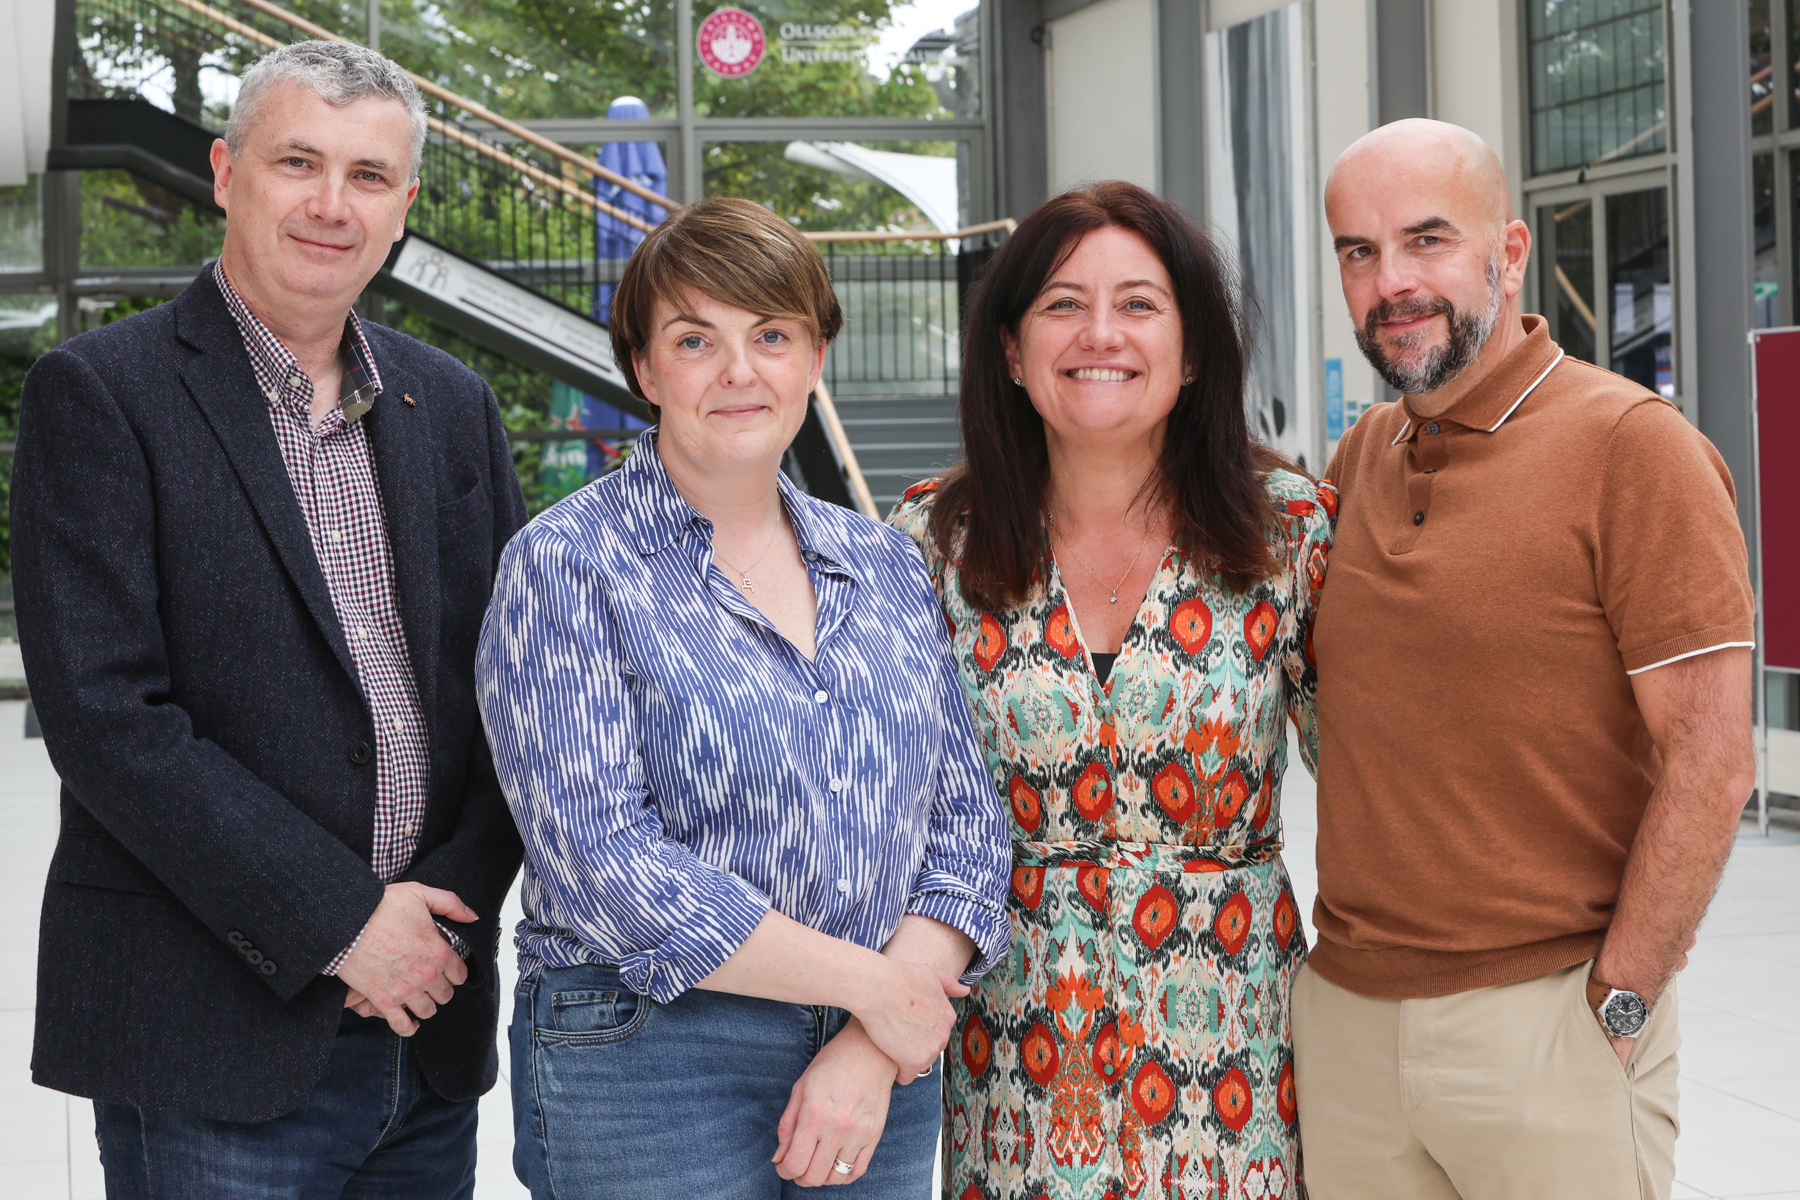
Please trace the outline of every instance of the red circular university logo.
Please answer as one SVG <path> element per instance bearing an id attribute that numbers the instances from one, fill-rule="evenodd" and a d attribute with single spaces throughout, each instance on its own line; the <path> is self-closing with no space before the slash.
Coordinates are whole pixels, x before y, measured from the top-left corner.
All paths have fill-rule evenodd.
<path id="1" fill-rule="evenodd" d="M 697 48 L 701 60 L 708 69 L 725 78 L 740 78 L 754 71 L 763 59 L 766 47 L 766 40 L 763 28 L 755 16 L 739 8 L 722 8 L 706 17 L 697 31 Z"/>

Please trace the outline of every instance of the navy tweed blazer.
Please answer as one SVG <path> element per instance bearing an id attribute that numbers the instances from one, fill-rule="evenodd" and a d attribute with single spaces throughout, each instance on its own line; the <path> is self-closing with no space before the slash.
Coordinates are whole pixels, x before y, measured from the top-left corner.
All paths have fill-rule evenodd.
<path id="1" fill-rule="evenodd" d="M 345 984 L 317 973 L 358 934 L 384 891 L 369 865 L 376 797 L 373 726 L 241 337 L 208 269 L 174 301 L 74 339 L 39 359 L 25 382 L 13 479 L 12 545 L 17 621 L 35 706 L 61 786 L 61 830 L 42 906 L 33 1073 L 38 1084 L 80 1096 L 245 1123 L 290 1112 L 321 1077 L 341 1021 Z M 413 1038 L 420 1067 L 439 1094 L 458 1100 L 483 1094 L 496 1079 L 498 913 L 522 855 L 480 727 L 471 663 L 500 552 L 526 516 L 497 404 L 486 383 L 450 356 L 381 326 L 364 326 L 386 389 L 365 420 L 392 549 L 398 605 L 430 739 L 430 798 L 416 856 L 402 878 L 454 891 L 482 917 L 461 931 L 472 950 L 469 980 Z"/>

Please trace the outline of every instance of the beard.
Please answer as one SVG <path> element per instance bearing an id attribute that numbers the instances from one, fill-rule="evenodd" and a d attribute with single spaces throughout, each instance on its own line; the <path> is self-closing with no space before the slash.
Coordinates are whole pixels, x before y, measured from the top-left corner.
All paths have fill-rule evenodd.
<path id="1" fill-rule="evenodd" d="M 1448 298 L 1414 298 L 1398 303 L 1382 300 L 1369 311 L 1361 328 L 1354 333 L 1362 354 L 1389 385 L 1406 395 L 1424 395 L 1435 391 L 1459 376 L 1480 353 L 1496 327 L 1505 300 L 1498 259 L 1489 258 L 1484 271 L 1488 294 L 1483 309 L 1473 312 L 1459 312 Z M 1411 364 L 1400 363 L 1385 351 L 1378 337 L 1379 325 L 1385 321 L 1415 319 L 1440 313 L 1446 317 L 1448 333 L 1445 343 L 1427 351 Z M 1429 334 L 1424 329 L 1399 336 L 1396 347 L 1401 353 L 1418 349 Z"/>

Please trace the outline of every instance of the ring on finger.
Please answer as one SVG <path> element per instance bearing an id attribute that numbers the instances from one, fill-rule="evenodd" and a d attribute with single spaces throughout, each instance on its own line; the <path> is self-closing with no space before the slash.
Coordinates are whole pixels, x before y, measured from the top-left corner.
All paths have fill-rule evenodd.
<path id="1" fill-rule="evenodd" d="M 841 1175 L 850 1175 L 854 1170 L 854 1163 L 845 1161 L 838 1157 L 834 1156 L 832 1169 L 834 1173 Z"/>

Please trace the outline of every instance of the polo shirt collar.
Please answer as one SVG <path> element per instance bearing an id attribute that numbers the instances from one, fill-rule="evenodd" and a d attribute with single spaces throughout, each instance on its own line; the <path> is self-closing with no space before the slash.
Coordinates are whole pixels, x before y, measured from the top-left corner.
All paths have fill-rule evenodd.
<path id="1" fill-rule="evenodd" d="M 1549 337 L 1547 320 L 1540 315 L 1527 314 L 1520 318 L 1527 337 L 1486 378 L 1439 417 L 1426 419 L 1418 417 L 1410 407 L 1410 398 L 1403 402 L 1407 422 L 1393 443 L 1415 439 L 1421 426 L 1428 420 L 1451 421 L 1470 429 L 1490 433 L 1498 430 L 1563 358 L 1563 350 Z"/>
<path id="2" fill-rule="evenodd" d="M 656 448 L 657 429 L 652 428 L 639 436 L 632 451 L 619 471 L 619 487 L 632 538 L 640 555 L 657 554 L 680 538 L 689 528 L 697 525 L 710 543 L 713 525 L 687 502 L 668 475 Z M 785 509 L 793 525 L 802 554 L 823 569 L 858 579 L 853 551 L 838 524 L 813 511 L 813 507 L 783 472 L 778 474 L 778 486 Z"/>

